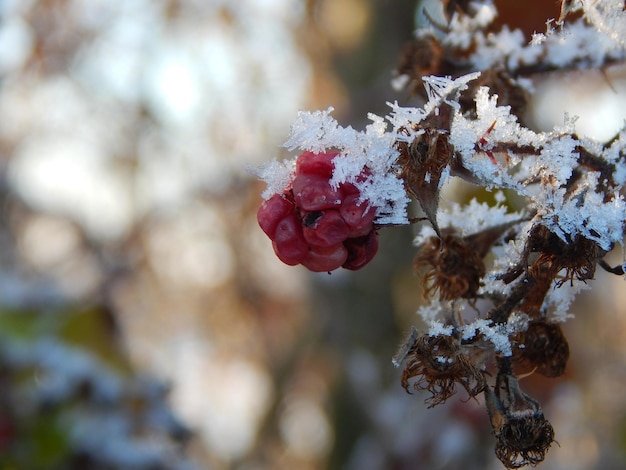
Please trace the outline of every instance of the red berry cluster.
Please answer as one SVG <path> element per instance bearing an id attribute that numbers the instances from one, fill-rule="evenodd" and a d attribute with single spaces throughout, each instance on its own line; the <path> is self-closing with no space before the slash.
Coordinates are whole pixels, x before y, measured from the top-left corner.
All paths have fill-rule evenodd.
<path id="1" fill-rule="evenodd" d="M 352 270 L 360 269 L 374 257 L 378 248 L 378 236 L 374 224 L 376 209 L 364 201 L 359 204 L 360 192 L 354 184 L 342 183 L 335 189 L 330 184 L 334 166 L 333 160 L 340 152 L 330 151 L 321 153 L 304 152 L 296 160 L 295 176 L 289 187 L 281 194 L 275 194 L 263 203 L 259 209 L 257 215 L 259 225 L 272 241 L 275 253 L 283 262 L 289 265 L 301 264 L 315 272 L 331 271 L 340 267 Z M 368 174 L 364 168 L 361 176 Z"/>

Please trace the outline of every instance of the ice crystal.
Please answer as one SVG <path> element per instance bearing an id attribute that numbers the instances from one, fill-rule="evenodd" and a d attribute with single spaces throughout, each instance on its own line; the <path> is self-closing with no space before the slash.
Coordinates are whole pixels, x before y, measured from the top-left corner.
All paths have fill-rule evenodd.
<path id="1" fill-rule="evenodd" d="M 438 219 L 439 223 L 442 228 L 453 228 L 458 232 L 460 236 L 466 236 L 474 234 L 487 229 L 517 221 L 523 220 L 524 212 L 510 212 L 506 205 L 503 193 L 498 190 L 494 195 L 497 201 L 497 205 L 491 206 L 485 202 L 480 203 L 474 197 L 466 206 L 455 202 L 450 203 L 449 208 L 441 208 L 438 214 Z M 424 225 L 415 239 L 413 243 L 417 246 L 425 242 L 428 237 L 435 235 L 435 232 L 431 226 Z"/>
<path id="2" fill-rule="evenodd" d="M 442 303 L 437 300 L 433 300 L 431 303 L 420 307 L 417 312 L 417 313 L 423 320 L 426 324 L 432 325 L 440 322 L 436 318 L 440 316 L 441 312 L 445 310 L 445 308 Z"/>
<path id="3" fill-rule="evenodd" d="M 428 331 L 428 335 L 432 337 L 439 336 L 450 336 L 453 332 L 455 328 L 451 325 L 446 325 L 439 321 L 434 321 L 430 323 L 430 326 Z"/>
<path id="4" fill-rule="evenodd" d="M 409 200 L 405 192 L 403 181 L 398 178 L 395 169 L 398 154 L 394 147 L 394 134 L 387 132 L 387 124 L 383 118 L 370 113 L 369 119 L 373 122 L 363 131 L 358 131 L 349 126 L 343 128 L 331 115 L 333 108 L 331 107 L 323 111 L 301 112 L 292 126 L 290 135 L 284 146 L 289 150 L 319 152 L 335 149 L 341 153 L 334 159 L 334 169 L 330 184 L 336 188 L 342 183 L 351 183 L 360 190 L 360 200 L 376 208 L 376 221 L 379 225 L 408 223 L 406 208 Z M 294 159 L 281 162 L 273 160 L 252 171 L 268 185 L 262 195 L 267 200 L 274 194 L 280 194 L 288 188 L 294 176 Z"/>
<path id="5" fill-rule="evenodd" d="M 450 23 L 450 31 L 441 42 L 448 47 L 471 52 L 469 60 L 477 70 L 484 70 L 495 67 L 502 66 L 512 71 L 525 67 L 535 66 L 540 63 L 543 68 L 572 66 L 579 67 L 598 67 L 610 60 L 623 59 L 626 51 L 626 15 L 623 10 L 623 3 L 618 0 L 582 0 L 580 6 L 584 6 L 584 18 L 569 23 L 560 23 L 558 28 L 553 27 L 554 19 L 547 20 L 546 33 L 534 33 L 530 42 L 526 45 L 524 35 L 519 29 L 510 30 L 506 25 L 499 31 L 486 34 L 483 30 L 492 23 L 496 16 L 495 7 L 490 3 L 481 5 L 472 17 L 467 16 L 457 17 Z M 576 10 L 575 5 L 569 8 L 572 12 Z"/>
<path id="6" fill-rule="evenodd" d="M 332 142 L 345 141 L 346 137 L 350 140 L 354 137 L 354 132 L 351 127 L 345 130 L 341 128 L 335 119 L 330 116 L 334 108 L 330 107 L 323 111 L 305 112 L 299 112 L 296 121 L 292 124 L 291 129 L 290 136 L 283 146 L 290 150 L 298 148 L 304 151 L 321 152 L 325 150 L 329 147 L 328 142 Z"/>
<path id="7" fill-rule="evenodd" d="M 280 162 L 275 159 L 256 168 L 250 171 L 266 183 L 266 188 L 262 193 L 262 197 L 265 199 L 269 199 L 272 195 L 282 193 L 292 180 L 294 168 L 294 161 L 284 161 Z"/>
<path id="8" fill-rule="evenodd" d="M 506 323 L 494 323 L 490 320 L 480 318 L 469 324 L 460 327 L 461 334 L 461 338 L 466 341 L 474 338 L 479 334 L 492 344 L 496 352 L 506 356 L 512 356 L 512 347 L 510 338 L 514 335 L 527 328 L 527 317 L 512 315 Z"/>
<path id="9" fill-rule="evenodd" d="M 476 79 L 480 76 L 480 72 L 473 72 L 459 77 L 454 80 L 449 77 L 426 76 L 422 78 L 427 93 L 428 101 L 424 106 L 424 110 L 426 114 L 433 112 L 443 101 L 455 108 L 458 108 L 458 104 L 454 99 L 459 92 L 467 89 L 469 82 Z"/>
<path id="10" fill-rule="evenodd" d="M 573 317 L 570 308 L 578 293 L 592 288 L 590 284 L 581 282 L 575 283 L 564 283 L 561 287 L 552 289 L 549 290 L 546 296 L 544 305 L 552 321 L 563 322 Z"/>
<path id="11" fill-rule="evenodd" d="M 616 193 L 609 202 L 604 202 L 604 196 L 596 191 L 598 183 L 598 173 L 589 172 L 582 176 L 583 180 L 578 189 L 566 199 L 566 192 L 564 188 L 546 188 L 535 198 L 541 215 L 541 222 L 566 242 L 570 242 L 577 235 L 596 241 L 601 248 L 608 251 L 615 242 L 622 242 L 624 234 L 624 219 L 626 212 L 626 205 L 622 196 Z"/>
<path id="12" fill-rule="evenodd" d="M 626 47 L 626 14 L 624 11 L 624 3 L 620 0 L 580 0 L 584 10 L 584 16 L 597 30 L 603 32 L 613 41 L 623 47 Z"/>

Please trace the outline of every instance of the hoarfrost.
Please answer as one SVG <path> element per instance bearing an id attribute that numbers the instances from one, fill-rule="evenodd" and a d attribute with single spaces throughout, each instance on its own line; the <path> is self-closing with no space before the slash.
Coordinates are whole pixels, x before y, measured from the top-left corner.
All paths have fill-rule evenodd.
<path id="1" fill-rule="evenodd" d="M 349 126 L 344 128 L 330 115 L 334 108 L 330 107 L 324 111 L 300 112 L 292 126 L 290 135 L 284 146 L 289 150 L 320 152 L 335 149 L 341 153 L 333 160 L 334 169 L 330 184 L 336 188 L 341 183 L 352 183 L 359 189 L 361 202 L 366 202 L 377 209 L 376 222 L 381 225 L 390 224 L 398 225 L 409 223 L 406 210 L 409 200 L 406 194 L 403 181 L 397 177 L 395 166 L 398 154 L 394 147 L 394 135 L 387 132 L 387 124 L 383 118 L 372 114 L 368 115 L 372 123 L 363 131 L 358 131 Z M 290 185 L 294 175 L 295 159 L 279 162 L 275 160 L 261 166 L 253 172 L 268 185 L 262 195 L 266 200 L 275 194 L 284 192 Z"/>
<path id="2" fill-rule="evenodd" d="M 500 187 L 515 188 L 519 194 L 526 193 L 520 182 L 515 179 L 506 171 L 489 158 L 487 153 L 493 148 L 493 142 L 514 143 L 519 146 L 539 146 L 544 140 L 542 136 L 528 129 L 522 128 L 517 122 L 517 116 L 511 115 L 509 106 L 497 106 L 497 95 L 489 96 L 489 90 L 485 87 L 479 87 L 475 98 L 477 119 L 469 119 L 459 113 L 455 114 L 451 127 L 450 142 L 461 156 L 465 167 L 487 188 Z M 509 164 L 518 163 L 514 161 Z"/>
<path id="3" fill-rule="evenodd" d="M 534 33 L 529 44 L 525 44 L 524 34 L 519 29 L 511 30 L 505 26 L 498 32 L 483 33 L 483 29 L 494 21 L 496 12 L 492 4 L 483 5 L 472 17 L 464 16 L 455 18 L 450 25 L 450 31 L 442 41 L 444 45 L 464 51 L 471 51 L 469 59 L 475 69 L 483 70 L 504 65 L 509 71 L 540 64 L 542 68 L 579 67 L 598 67 L 610 60 L 623 59 L 626 53 L 626 14 L 623 10 L 623 3 L 618 0 L 581 0 L 580 6 L 584 7 L 584 18 L 565 23 L 558 23 L 558 29 L 552 26 L 553 20 L 546 21 L 546 33 Z M 575 11 L 574 2 L 569 10 Z"/>
<path id="4" fill-rule="evenodd" d="M 466 89 L 469 82 L 478 78 L 482 74 L 479 72 L 474 72 L 459 77 L 453 80 L 449 77 L 426 76 L 422 78 L 429 99 L 424 108 L 425 113 L 429 114 L 434 110 L 440 106 L 443 101 L 455 108 L 459 107 L 458 103 L 454 100 L 457 96 L 453 96 Z"/>
<path id="5" fill-rule="evenodd" d="M 439 336 L 449 336 L 453 334 L 454 329 L 453 325 L 446 325 L 439 321 L 434 321 L 430 323 L 428 335 L 432 337 Z"/>
<path id="6" fill-rule="evenodd" d="M 550 289 L 547 294 L 544 303 L 545 308 L 550 314 L 552 321 L 563 322 L 574 316 L 570 312 L 570 307 L 579 292 L 590 289 L 592 285 L 582 282 L 577 282 L 575 283 L 567 283 L 557 288 Z"/>
<path id="7" fill-rule="evenodd" d="M 584 9 L 585 18 L 599 31 L 604 33 L 616 43 L 622 46 L 626 46 L 626 14 L 624 11 L 624 4 L 622 0 L 580 0 Z"/>
<path id="8" fill-rule="evenodd" d="M 433 357 L 436 361 L 442 364 L 450 364 L 454 362 L 454 358 L 438 355 L 437 355 Z"/>
<path id="9" fill-rule="evenodd" d="M 578 154 L 575 150 L 578 144 L 571 136 L 565 136 L 552 140 L 544 145 L 539 156 L 536 160 L 532 173 L 538 175 L 543 175 L 549 178 L 552 185 L 559 186 L 565 184 L 572 174 L 573 168 L 577 162 Z"/>
<path id="10" fill-rule="evenodd" d="M 275 159 L 262 165 L 257 168 L 251 169 L 251 172 L 267 184 L 266 188 L 261 195 L 264 199 L 268 199 L 275 194 L 281 194 L 289 185 L 293 177 L 293 173 L 295 168 L 294 161 L 284 161 L 280 162 Z"/>
<path id="11" fill-rule="evenodd" d="M 437 321 L 435 320 L 444 309 L 444 307 L 438 300 L 433 300 L 430 304 L 424 305 L 418 309 L 417 313 L 423 320 L 427 324 L 432 324 Z"/>
<path id="12" fill-rule="evenodd" d="M 512 348 L 510 340 L 510 336 L 516 334 L 519 330 L 519 323 L 516 317 L 512 317 L 510 322 L 504 323 L 494 323 L 490 320 L 480 318 L 469 324 L 460 327 L 462 340 L 468 340 L 472 339 L 479 333 L 483 335 L 485 339 L 492 343 L 495 351 L 505 356 L 512 356 Z"/>
<path id="13" fill-rule="evenodd" d="M 497 11 L 494 5 L 490 2 L 485 2 L 475 7 L 477 7 L 473 16 L 462 16 L 456 15 L 450 23 L 450 30 L 443 40 L 445 44 L 453 45 L 460 48 L 465 49 L 469 48 L 472 42 L 473 37 L 478 29 L 484 28 L 493 22 L 497 15 Z"/>
<path id="14" fill-rule="evenodd" d="M 342 130 L 335 119 L 330 116 L 334 108 L 330 107 L 323 111 L 306 112 L 302 111 L 298 113 L 297 117 L 291 127 L 290 136 L 283 146 L 289 150 L 293 150 L 299 148 L 304 151 L 321 152 L 328 148 L 327 141 L 338 141 L 338 135 Z"/>
<path id="15" fill-rule="evenodd" d="M 624 233 L 624 219 L 626 212 L 626 206 L 623 196 L 617 193 L 613 195 L 612 200 L 606 203 L 602 194 L 596 191 L 598 182 L 598 172 L 587 172 L 582 177 L 583 181 L 572 195 L 565 199 L 566 192 L 565 188 L 552 189 L 546 187 L 537 197 L 538 206 L 542 224 L 548 228 L 566 242 L 570 242 L 578 234 L 596 242 L 605 251 L 611 250 L 613 243 L 622 242 Z M 539 200 L 539 195 L 544 199 Z"/>
<path id="16" fill-rule="evenodd" d="M 468 204 L 464 205 L 454 202 L 450 203 L 450 207 L 446 209 L 441 209 L 438 213 L 438 219 L 439 225 L 443 228 L 453 228 L 458 231 L 460 236 L 469 236 L 490 228 L 522 220 L 524 216 L 524 212 L 509 212 L 507 206 L 503 204 L 506 200 L 502 191 L 497 191 L 494 196 L 498 202 L 495 206 L 491 206 L 485 202 L 480 203 L 474 197 Z M 434 229 L 428 225 L 424 225 L 421 229 L 419 235 L 415 238 L 414 243 L 417 247 L 422 244 L 427 240 L 426 239 L 436 234 Z"/>
<path id="17" fill-rule="evenodd" d="M 354 184 L 361 192 L 360 199 L 377 208 L 377 224 L 404 224 L 408 223 L 406 210 L 409 200 L 406 194 L 403 181 L 396 176 L 395 167 L 398 154 L 394 147 L 394 140 L 391 134 L 386 132 L 387 126 L 383 118 L 370 113 L 371 124 L 367 126 L 365 132 L 356 133 L 350 128 L 346 129 L 346 138 L 327 141 L 328 147 L 338 148 L 342 153 L 334 159 L 335 168 L 330 182 L 332 186 L 336 187 L 341 183 L 346 182 Z M 363 179 L 363 167 L 367 168 L 367 177 Z"/>

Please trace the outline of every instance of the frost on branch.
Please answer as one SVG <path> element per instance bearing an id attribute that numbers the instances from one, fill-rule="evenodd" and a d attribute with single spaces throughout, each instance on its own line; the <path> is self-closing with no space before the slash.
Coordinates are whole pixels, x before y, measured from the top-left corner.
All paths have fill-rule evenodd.
<path id="1" fill-rule="evenodd" d="M 425 100 L 420 108 L 392 103 L 387 117 L 370 115 L 371 124 L 363 131 L 341 126 L 331 117 L 331 110 L 299 114 L 285 147 L 302 152 L 295 162 L 272 163 L 258 173 L 268 183 L 267 202 L 260 212 L 259 223 L 273 241 L 276 252 L 288 264 L 301 263 L 313 270 L 362 267 L 376 253 L 370 238 L 385 226 L 425 220 L 416 237 L 415 269 L 420 277 L 426 304 L 418 310 L 427 331 L 413 330 L 392 361 L 396 367 L 404 366 L 401 381 L 406 391 L 427 391 L 429 406 L 441 405 L 459 389 L 471 397 L 484 394 L 496 441 L 496 455 L 508 469 L 539 464 L 554 440 L 554 432 L 538 403 L 519 388 L 519 374 L 536 373 L 549 377 L 561 376 L 567 365 L 569 346 L 559 324 L 571 316 L 569 308 L 578 292 L 591 287 L 598 267 L 622 276 L 626 263 L 612 268 L 603 258 L 617 245 L 624 245 L 626 210 L 623 187 L 626 180 L 626 128 L 607 143 L 581 137 L 576 133 L 575 118 L 564 116 L 564 124 L 544 133 L 530 128 L 523 120 L 533 76 L 551 71 L 599 67 L 625 60 L 623 33 L 624 5 L 609 1 L 564 1 L 560 19 L 547 21 L 547 33 L 536 33 L 529 44 L 519 30 L 491 27 L 497 11 L 491 2 L 445 1 L 448 25 L 418 31 L 404 52 L 395 81 Z M 456 178 L 494 193 L 495 203 L 440 201 L 440 190 Z M 406 207 L 410 199 L 417 202 L 425 217 L 409 220 Z M 346 231 L 343 221 L 361 229 L 357 219 L 363 218 L 363 233 Z M 523 201 L 523 209 L 512 211 L 511 200 Z M 583 15 L 570 21 L 570 14 L 582 8 Z"/>
<path id="2" fill-rule="evenodd" d="M 448 7 L 449 31 L 421 30 L 406 48 L 395 80 L 433 104 L 430 74 L 451 75 L 450 82 L 472 75 L 465 90 L 452 99 L 441 100 L 426 112 L 394 108 L 394 116 L 406 116 L 406 122 L 393 122 L 396 127 L 410 130 L 399 148 L 409 193 L 418 199 L 432 225 L 423 227 L 416 239 L 415 265 L 422 278 L 424 295 L 430 302 L 418 311 L 429 330 L 409 337 L 402 385 L 413 379 L 416 389 L 431 391 L 430 406 L 445 402 L 460 384 L 471 397 L 483 391 L 496 439 L 496 455 L 508 469 L 541 463 L 555 436 L 538 403 L 521 391 L 516 375 L 533 371 L 551 378 L 564 373 L 570 348 L 558 324 L 572 315 L 568 310 L 577 292 L 590 287 L 598 266 L 616 274 L 624 274 L 623 266 L 610 267 L 602 258 L 618 244 L 624 245 L 626 206 L 624 194 L 626 163 L 625 130 L 606 143 L 578 137 L 574 120 L 566 116 L 564 125 L 547 132 L 535 132 L 521 122 L 534 75 L 554 70 L 600 67 L 624 61 L 624 2 L 564 1 L 560 22 L 548 21 L 546 34 L 536 33 L 528 45 L 522 33 L 504 26 L 497 31 L 490 26 L 496 15 L 492 2 L 449 2 Z M 434 146 L 444 152 L 437 152 L 438 174 L 460 178 L 495 192 L 497 205 L 490 206 L 472 201 L 464 206 L 453 202 L 448 209 L 438 207 L 438 188 L 431 184 L 433 174 L 425 171 Z M 517 213 L 507 211 L 507 200 L 512 194 L 526 202 L 525 210 Z M 428 353 L 429 337 L 454 352 L 441 357 L 442 345 Z M 485 380 L 481 389 L 468 385 L 477 370 Z M 568 15 L 582 8 L 583 16 L 570 22 Z M 429 201 L 424 188 L 437 197 Z"/>

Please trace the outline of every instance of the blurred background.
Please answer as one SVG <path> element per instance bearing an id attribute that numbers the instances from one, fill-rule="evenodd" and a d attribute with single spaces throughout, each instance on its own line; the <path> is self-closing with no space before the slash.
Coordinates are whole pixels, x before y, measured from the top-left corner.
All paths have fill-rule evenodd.
<path id="1" fill-rule="evenodd" d="M 255 221 L 263 187 L 248 169 L 272 159 L 290 157 L 281 146 L 298 111 L 333 108 L 340 123 L 362 129 L 370 112 L 385 116 L 388 101 L 420 105 L 405 93 L 393 91 L 390 82 L 404 43 L 410 39 L 423 7 L 437 8 L 436 1 L 383 0 L 0 0 L 0 469 L 312 469 L 499 469 L 484 405 L 458 395 L 434 409 L 426 409 L 423 396 L 405 394 L 390 360 L 408 328 L 421 325 L 415 313 L 423 295 L 413 269 L 412 227 L 383 230 L 379 255 L 363 271 L 317 274 L 280 264 Z M 556 430 L 556 441 L 542 469 L 619 469 L 626 465 L 626 292 L 623 278 L 600 272 L 575 305 L 575 318 L 564 325 L 572 355 L 564 378 L 528 377 L 521 385 L 540 402 Z M 626 73 L 613 66 L 604 70 L 553 76 L 539 83 L 528 120 L 541 130 L 563 122 L 564 110 L 579 116 L 578 132 L 604 140 L 613 136 L 626 118 Z M 545 31 L 545 18 L 558 16 L 558 5 L 538 1 L 520 11 L 516 2 L 502 1 L 502 19 L 516 19 L 526 32 Z M 451 200 L 488 197 L 477 189 L 451 185 L 443 195 Z M 617 249 L 609 261 L 619 265 L 625 254 Z"/>

